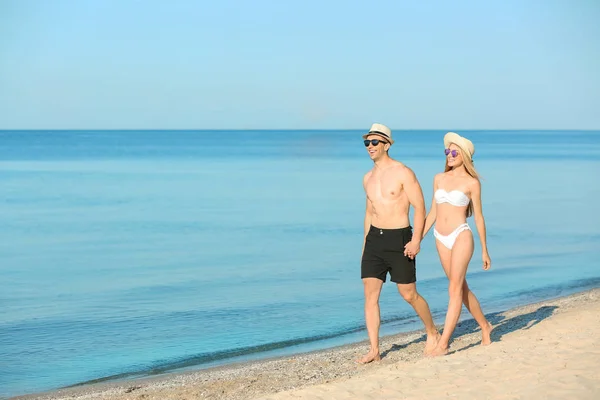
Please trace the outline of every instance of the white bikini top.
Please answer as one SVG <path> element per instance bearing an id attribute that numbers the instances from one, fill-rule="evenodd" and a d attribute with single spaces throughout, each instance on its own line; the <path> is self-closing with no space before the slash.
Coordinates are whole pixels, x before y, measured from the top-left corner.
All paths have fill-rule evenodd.
<path id="1" fill-rule="evenodd" d="M 458 190 L 453 190 L 449 192 L 443 189 L 437 189 L 434 196 L 437 204 L 444 203 L 449 203 L 454 206 L 466 206 L 469 204 L 470 200 L 464 193 Z"/>

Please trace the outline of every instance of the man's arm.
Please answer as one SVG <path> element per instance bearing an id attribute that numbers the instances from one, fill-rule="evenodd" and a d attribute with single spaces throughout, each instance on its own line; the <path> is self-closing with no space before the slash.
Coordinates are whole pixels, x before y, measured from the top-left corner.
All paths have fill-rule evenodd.
<path id="1" fill-rule="evenodd" d="M 437 214 L 437 205 L 435 201 L 435 191 L 437 190 L 440 174 L 439 174 L 434 177 L 433 191 L 433 195 L 430 209 L 428 214 L 425 220 L 425 225 L 422 237 L 424 238 L 436 220 Z"/>
<path id="2" fill-rule="evenodd" d="M 426 211 L 423 193 L 420 185 L 414 173 L 410 168 L 407 168 L 403 174 L 403 186 L 411 206 L 414 208 L 413 234 L 411 242 L 405 246 L 406 248 L 406 252 L 410 255 L 415 256 L 420 250 L 420 244 L 422 237 L 425 221 Z"/>
<path id="3" fill-rule="evenodd" d="M 370 229 L 372 216 L 372 205 L 367 195 L 366 200 L 366 208 L 364 222 L 364 233 L 363 248 L 363 252 L 364 254 L 364 249 L 366 242 L 366 238 L 368 233 Z M 363 187 L 366 193 L 366 184 L 369 174 L 366 174 L 363 179 Z"/>
<path id="4" fill-rule="evenodd" d="M 363 249 L 363 253 L 365 246 L 366 242 L 366 238 L 370 229 L 371 224 L 372 212 L 372 206 L 370 201 L 367 196 L 366 203 L 366 209 L 364 221 L 364 232 Z"/>

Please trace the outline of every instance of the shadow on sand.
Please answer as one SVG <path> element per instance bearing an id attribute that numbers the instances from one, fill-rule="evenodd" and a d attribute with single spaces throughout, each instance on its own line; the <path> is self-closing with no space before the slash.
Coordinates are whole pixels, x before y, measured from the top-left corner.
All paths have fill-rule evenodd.
<path id="1" fill-rule="evenodd" d="M 528 329 L 551 316 L 559 306 L 541 306 L 536 310 L 526 314 L 518 315 L 508 319 L 500 312 L 487 314 L 486 317 L 494 327 L 491 334 L 492 342 L 500 342 L 505 335 L 519 330 Z M 458 323 L 454 332 L 451 344 L 454 339 L 480 331 L 479 327 L 474 319 L 469 319 Z M 387 354 L 404 349 L 410 345 L 426 341 L 426 335 L 422 335 L 421 337 L 405 344 L 398 345 L 394 344 L 389 350 L 382 352 L 381 357 L 384 358 Z M 460 351 L 466 350 L 480 344 L 478 342 L 450 352 L 449 354 Z M 464 309 L 462 312 L 469 312 Z"/>

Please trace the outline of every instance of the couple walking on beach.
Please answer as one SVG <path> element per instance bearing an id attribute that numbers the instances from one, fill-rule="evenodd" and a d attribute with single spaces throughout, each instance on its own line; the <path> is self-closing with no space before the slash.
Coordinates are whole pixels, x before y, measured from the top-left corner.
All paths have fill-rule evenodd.
<path id="1" fill-rule="evenodd" d="M 477 299 L 470 289 L 465 279 L 467 268 L 474 251 L 474 242 L 471 229 L 466 219 L 473 214 L 482 247 L 483 270 L 490 269 L 491 262 L 487 249 L 485 223 L 482 211 L 480 182 L 472 160 L 474 145 L 470 140 L 450 131 L 444 137 L 446 161 L 444 172 L 434 176 L 432 205 L 427 216 L 422 190 L 414 172 L 408 167 L 388 156 L 388 150 L 394 143 L 391 130 L 383 124 L 373 124 L 369 132 L 363 135 L 364 144 L 375 166 L 364 176 L 363 184 L 366 195 L 365 233 L 361 266 L 361 277 L 364 284 L 366 325 L 370 342 L 370 351 L 358 360 L 359 364 L 380 360 L 379 343 L 379 329 L 380 325 L 379 296 L 388 273 L 392 282 L 396 283 L 400 294 L 414 309 L 424 323 L 427 335 L 425 354 L 429 356 L 439 356 L 447 353 L 450 339 L 457 323 L 464 303 L 481 328 L 483 345 L 489 344 L 492 327 L 485 317 Z M 420 250 L 420 242 L 435 223 L 433 232 L 440 261 L 448 280 L 449 303 L 443 332 L 441 336 L 434 324 L 428 303 L 416 290 L 416 257 Z M 409 222 L 409 206 L 414 208 L 414 231 Z"/>

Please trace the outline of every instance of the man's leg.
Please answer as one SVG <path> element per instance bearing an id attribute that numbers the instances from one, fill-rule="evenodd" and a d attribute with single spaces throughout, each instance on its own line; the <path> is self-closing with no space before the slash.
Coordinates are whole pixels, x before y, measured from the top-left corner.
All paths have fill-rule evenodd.
<path id="1" fill-rule="evenodd" d="M 397 284 L 400 294 L 406 302 L 412 306 L 422 321 L 424 323 L 427 335 L 427 342 L 425 348 L 425 353 L 427 354 L 435 348 L 440 337 L 440 335 L 434 324 L 428 304 L 424 298 L 420 296 L 416 289 L 416 283 L 411 283 L 409 284 Z"/>
<path id="2" fill-rule="evenodd" d="M 379 299 L 383 283 L 383 281 L 377 278 L 363 278 L 365 299 L 365 317 L 368 334 L 370 342 L 370 351 L 357 362 L 364 364 L 374 361 L 380 361 L 379 343 L 378 336 L 379 336 L 380 316 Z"/>

